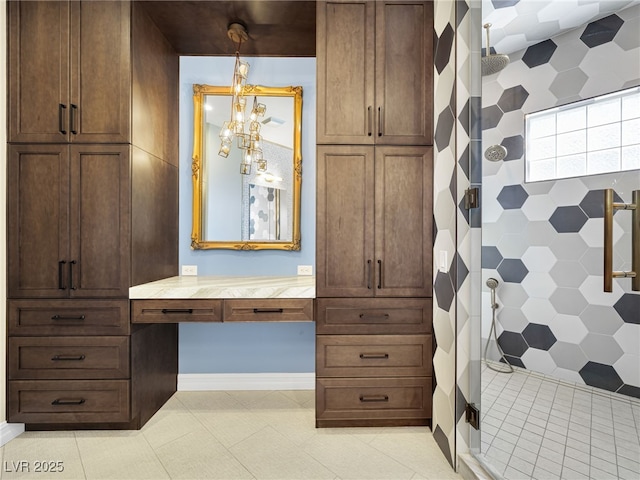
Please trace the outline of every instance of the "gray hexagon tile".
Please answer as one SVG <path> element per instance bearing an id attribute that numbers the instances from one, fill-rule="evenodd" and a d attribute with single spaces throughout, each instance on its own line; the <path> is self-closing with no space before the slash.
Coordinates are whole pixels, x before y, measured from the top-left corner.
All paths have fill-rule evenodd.
<path id="1" fill-rule="evenodd" d="M 519 258 L 525 253 L 528 247 L 526 237 L 521 234 L 503 234 L 497 244 L 497 246 L 501 254 L 506 258 Z"/>
<path id="2" fill-rule="evenodd" d="M 557 232 L 562 233 L 566 233 L 579 232 L 586 222 L 589 219 L 579 206 L 565 206 L 563 207 L 558 207 L 549 219 L 550 222 Z"/>
<path id="3" fill-rule="evenodd" d="M 603 252 L 603 248 L 599 248 L 589 247 L 580 259 L 580 263 L 584 270 L 590 275 L 601 275 L 603 271 L 603 259 L 604 257 Z"/>
<path id="4" fill-rule="evenodd" d="M 575 94 L 575 88 L 577 87 L 581 88 L 586 84 L 588 77 L 581 69 L 576 67 L 576 68 L 559 73 L 550 86 L 549 89 L 559 100 L 570 98 Z"/>
<path id="5" fill-rule="evenodd" d="M 504 138 L 500 143 L 507 150 L 507 154 L 504 160 L 505 162 L 513 160 L 519 160 L 523 158 L 524 152 L 524 139 L 522 135 L 515 135 L 508 137 Z"/>
<path id="6" fill-rule="evenodd" d="M 438 304 L 444 311 L 449 311 L 454 297 L 454 290 L 451 276 L 442 272 L 438 272 L 435 279 L 434 286 L 434 292 L 438 302 Z"/>
<path id="7" fill-rule="evenodd" d="M 496 314 L 497 319 L 504 329 L 512 332 L 521 333 L 525 329 L 529 322 L 523 313 L 519 308 L 507 307 L 502 307 Z"/>
<path id="8" fill-rule="evenodd" d="M 454 124 L 455 120 L 452 112 L 450 108 L 447 108 L 439 114 L 437 121 L 434 140 L 439 152 L 442 151 L 449 146 L 451 139 Z"/>
<path id="9" fill-rule="evenodd" d="M 527 293 L 532 296 L 539 296 L 545 298 L 547 298 L 555 291 L 556 285 L 550 275 L 545 272 L 530 271 L 521 283 L 521 284 Z"/>
<path id="10" fill-rule="evenodd" d="M 482 246 L 481 257 L 482 268 L 489 269 L 495 269 L 499 265 L 503 258 L 500 252 L 497 247 L 493 246 Z"/>
<path id="11" fill-rule="evenodd" d="M 548 326 L 534 323 L 530 323 L 522 332 L 522 336 L 530 347 L 543 350 L 549 350 L 551 347 L 557 340 Z"/>
<path id="12" fill-rule="evenodd" d="M 580 347 L 573 343 L 562 342 L 558 341 L 550 347 L 549 352 L 554 361 L 558 367 L 575 371 L 578 371 L 585 366 L 588 360 Z"/>
<path id="13" fill-rule="evenodd" d="M 556 205 L 548 195 L 530 195 L 522 207 L 522 211 L 529 220 L 534 221 L 543 221 L 546 223 L 555 210 L 556 209 Z"/>
<path id="14" fill-rule="evenodd" d="M 572 288 L 557 288 L 555 292 L 551 295 L 549 299 L 555 310 L 559 313 L 578 315 L 585 309 L 588 303 L 587 301 L 580 291 Z"/>
<path id="15" fill-rule="evenodd" d="M 620 346 L 613 337 L 606 335 L 602 335 L 593 333 L 589 333 L 580 343 L 580 346 L 588 359 L 602 364 L 611 365 L 617 361 L 624 353 Z"/>
<path id="16" fill-rule="evenodd" d="M 493 105 L 482 109 L 482 129 L 484 130 L 494 128 L 499 124 L 502 117 L 504 113 L 497 105 Z"/>
<path id="17" fill-rule="evenodd" d="M 589 249 L 588 246 L 580 235 L 576 233 L 566 233 L 568 234 L 556 235 L 553 237 L 549 237 L 551 250 L 558 259 L 568 260 L 568 261 L 581 259 Z"/>
<path id="18" fill-rule="evenodd" d="M 592 333 L 597 334 L 609 335 L 611 336 L 617 332 L 624 322 L 622 321 L 621 317 L 614 312 L 612 312 L 610 307 L 592 304 L 587 306 L 581 315 L 581 319 L 586 328 Z"/>
<path id="19" fill-rule="evenodd" d="M 561 72 L 578 67 L 590 49 L 579 39 L 573 39 L 570 43 L 555 51 L 549 63 L 559 72 Z"/>
<path id="20" fill-rule="evenodd" d="M 548 221 L 530 221 L 524 228 L 529 245 L 534 246 L 548 246 L 550 240 L 558 236 L 555 230 Z"/>
<path id="21" fill-rule="evenodd" d="M 529 297 L 525 302 L 522 307 L 523 312 L 530 322 L 547 325 L 551 324 L 557 313 L 550 301 L 547 299 L 533 297 Z"/>
<path id="22" fill-rule="evenodd" d="M 585 270 L 580 262 L 572 261 L 558 260 L 550 271 L 550 273 L 552 280 L 557 286 L 578 288 L 584 281 L 587 278 L 588 274 Z"/>
<path id="23" fill-rule="evenodd" d="M 498 296 L 500 303 L 506 307 L 521 308 L 529 298 L 527 294 L 520 284 L 508 283 L 502 283 L 498 289 Z"/>
<path id="24" fill-rule="evenodd" d="M 529 271 L 544 272 L 549 272 L 558 259 L 556 257 L 549 247 L 543 246 L 532 246 L 527 249 L 526 253 L 522 256 L 522 260 Z"/>

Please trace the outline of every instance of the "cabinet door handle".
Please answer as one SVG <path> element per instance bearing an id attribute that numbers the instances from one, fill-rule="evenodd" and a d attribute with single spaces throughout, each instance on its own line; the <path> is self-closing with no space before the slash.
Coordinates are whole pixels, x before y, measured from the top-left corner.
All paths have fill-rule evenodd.
<path id="1" fill-rule="evenodd" d="M 78 108 L 77 105 L 71 104 L 70 119 L 70 130 L 73 135 L 77 134 L 76 123 L 76 116 Z"/>
<path id="2" fill-rule="evenodd" d="M 370 106 L 368 106 L 367 111 L 367 122 L 368 136 L 372 136 L 372 107 Z"/>
<path id="3" fill-rule="evenodd" d="M 70 287 L 69 285 L 70 290 L 75 290 L 77 289 L 75 285 L 74 286 L 73 273 L 74 269 L 73 267 L 77 262 L 74 260 L 73 260 L 69 262 L 69 266 L 70 276 L 69 275 L 70 283 Z"/>
<path id="4" fill-rule="evenodd" d="M 272 309 L 264 308 L 254 308 L 253 311 L 255 314 L 266 313 L 283 313 L 285 309 L 281 308 L 276 308 Z"/>
<path id="5" fill-rule="evenodd" d="M 390 398 L 386 395 L 360 395 L 359 400 L 360 398 L 360 402 L 388 402 Z"/>
<path id="6" fill-rule="evenodd" d="M 63 104 L 59 104 L 59 132 L 64 135 L 67 133 L 65 125 L 65 111 L 67 107 Z"/>
<path id="7" fill-rule="evenodd" d="M 79 399 L 57 399 L 51 402 L 51 405 L 80 405 L 84 404 L 86 400 L 81 398 Z"/>
<path id="8" fill-rule="evenodd" d="M 359 316 L 360 319 L 366 320 L 381 321 L 385 321 L 389 319 L 391 315 L 387 314 L 375 315 L 371 315 L 363 313 L 362 312 Z"/>
<path id="9" fill-rule="evenodd" d="M 53 361 L 81 361 L 85 359 L 86 358 L 84 354 L 80 354 L 82 355 L 55 355 L 50 359 Z"/>
<path id="10" fill-rule="evenodd" d="M 362 353 L 358 356 L 362 359 L 387 359 L 389 358 L 389 354 L 387 353 Z"/>
<path id="11" fill-rule="evenodd" d="M 64 284 L 63 274 L 63 270 L 64 266 L 66 263 L 66 261 L 62 260 L 63 261 L 59 261 L 59 269 L 58 273 L 59 283 L 59 289 L 61 290 L 65 290 L 66 288 Z"/>
<path id="12" fill-rule="evenodd" d="M 377 260 L 378 268 L 378 281 L 377 288 L 380 289 L 382 288 L 382 260 Z"/>
<path id="13" fill-rule="evenodd" d="M 372 288 L 372 270 L 371 266 L 372 262 L 369 258 L 369 260 L 367 260 L 367 288 L 370 289 Z"/>
<path id="14" fill-rule="evenodd" d="M 52 320 L 77 320 L 81 321 L 85 319 L 85 315 L 72 316 L 66 315 L 58 315 L 56 314 L 51 317 Z"/>
<path id="15" fill-rule="evenodd" d="M 193 309 L 162 309 L 161 312 L 163 314 L 191 314 L 193 313 Z"/>
<path id="16" fill-rule="evenodd" d="M 382 116 L 382 114 L 381 107 L 378 107 L 378 135 L 379 137 L 383 136 Z"/>

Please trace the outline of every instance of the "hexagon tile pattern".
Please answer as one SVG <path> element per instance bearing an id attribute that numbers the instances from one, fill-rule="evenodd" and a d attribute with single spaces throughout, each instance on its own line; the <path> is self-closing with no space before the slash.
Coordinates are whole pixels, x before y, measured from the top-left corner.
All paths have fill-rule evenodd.
<path id="1" fill-rule="evenodd" d="M 614 308 L 618 313 L 624 322 L 627 323 L 640 324 L 640 294 L 625 293 L 615 304 Z"/>
<path id="2" fill-rule="evenodd" d="M 548 351 L 556 342 L 556 338 L 548 326 L 533 323 L 529 323 L 529 325 L 523 330 L 522 335 L 529 346 L 535 348 Z"/>
<path id="3" fill-rule="evenodd" d="M 616 391 L 623 386 L 623 382 L 618 375 L 614 368 L 611 366 L 589 361 L 579 372 L 586 384 L 595 387 L 604 389 L 610 391 Z"/>
<path id="4" fill-rule="evenodd" d="M 580 38 L 585 44 L 591 48 L 596 47 L 605 43 L 611 42 L 622 26 L 624 22 L 621 18 L 614 14 L 591 23 L 586 27 Z"/>
<path id="5" fill-rule="evenodd" d="M 497 199 L 503 209 L 520 209 L 528 197 L 528 194 L 524 188 L 519 184 L 515 185 L 510 185 L 503 187 Z"/>
<path id="6" fill-rule="evenodd" d="M 522 58 L 523 62 L 530 68 L 542 65 L 548 63 L 557 47 L 557 45 L 550 39 L 534 45 L 528 48 Z"/>
<path id="7" fill-rule="evenodd" d="M 557 232 L 561 233 L 578 232 L 584 225 L 587 222 L 588 218 L 581 208 L 577 206 L 563 206 L 557 208 L 552 215 L 549 220 Z"/>

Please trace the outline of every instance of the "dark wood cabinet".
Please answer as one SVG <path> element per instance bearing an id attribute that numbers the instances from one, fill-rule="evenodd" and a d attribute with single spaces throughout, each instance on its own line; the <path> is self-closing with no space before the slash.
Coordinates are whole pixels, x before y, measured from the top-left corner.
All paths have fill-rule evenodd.
<path id="1" fill-rule="evenodd" d="M 129 175 L 129 147 L 124 145 L 34 145 L 10 145 L 8 162 L 9 226 L 8 252 L 9 274 L 8 294 L 10 298 L 37 298 L 126 297 L 128 293 L 129 237 L 128 233 L 130 210 L 128 193 Z"/>
<path id="2" fill-rule="evenodd" d="M 432 174 L 432 152 L 430 147 L 385 146 L 381 147 L 357 146 L 319 146 L 317 158 L 317 297 L 429 297 L 432 290 L 431 274 Z"/>
<path id="3" fill-rule="evenodd" d="M 129 143 L 131 136 L 131 68 L 130 2 L 125 1 L 10 1 L 8 5 L 9 45 L 9 89 L 8 142 L 63 143 Z"/>
<path id="4" fill-rule="evenodd" d="M 433 37 L 432 3 L 423 1 L 352 1 L 317 2 L 317 85 L 318 93 L 317 144 L 362 144 L 427 145 L 432 143 Z"/>
<path id="5" fill-rule="evenodd" d="M 179 58 L 139 4 L 127 1 L 14 1 L 8 2 L 8 298 L 8 422 L 26 422 L 31 429 L 140 428 L 177 388 L 177 327 L 169 324 L 135 325 L 130 322 L 129 287 L 178 274 L 178 156 L 177 123 Z"/>
<path id="6" fill-rule="evenodd" d="M 432 272 L 433 138 L 433 3 L 428 1 L 364 0 L 332 0 L 317 2 L 317 184 L 316 223 L 316 425 L 320 427 L 414 425 L 427 425 L 431 417 Z"/>

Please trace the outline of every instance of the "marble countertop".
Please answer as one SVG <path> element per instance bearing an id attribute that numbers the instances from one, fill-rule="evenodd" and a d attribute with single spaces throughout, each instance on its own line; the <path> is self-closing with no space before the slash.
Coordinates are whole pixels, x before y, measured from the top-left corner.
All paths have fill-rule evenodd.
<path id="1" fill-rule="evenodd" d="M 130 299 L 159 299 L 216 298 L 220 299 L 245 298 L 315 298 L 315 276 L 176 276 L 148 283 L 130 287 L 129 292 Z"/>

